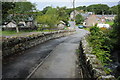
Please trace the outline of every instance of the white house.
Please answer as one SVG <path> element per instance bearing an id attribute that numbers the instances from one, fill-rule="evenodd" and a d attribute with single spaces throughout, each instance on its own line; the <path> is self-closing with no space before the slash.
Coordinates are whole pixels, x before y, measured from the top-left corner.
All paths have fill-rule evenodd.
<path id="1" fill-rule="evenodd" d="M 62 21 L 61 20 L 59 25 L 58 23 L 58 29 L 64 29 L 66 25 L 65 26 L 66 23 Z"/>
<path id="2" fill-rule="evenodd" d="M 15 23 L 16 22 L 10 22 L 6 24 L 6 27 L 10 27 L 13 28 L 17 26 Z"/>
<path id="3" fill-rule="evenodd" d="M 25 27 L 26 25 L 27 24 L 23 21 L 21 21 L 17 24 L 21 26 L 19 27 Z"/>

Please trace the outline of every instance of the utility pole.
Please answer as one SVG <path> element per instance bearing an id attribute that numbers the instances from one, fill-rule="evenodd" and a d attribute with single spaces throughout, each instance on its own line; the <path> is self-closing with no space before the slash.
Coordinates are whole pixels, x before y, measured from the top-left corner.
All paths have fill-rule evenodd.
<path id="1" fill-rule="evenodd" d="M 75 0 L 73 0 L 73 13 L 74 25 L 75 25 Z M 75 30 L 75 26 L 74 27 Z"/>

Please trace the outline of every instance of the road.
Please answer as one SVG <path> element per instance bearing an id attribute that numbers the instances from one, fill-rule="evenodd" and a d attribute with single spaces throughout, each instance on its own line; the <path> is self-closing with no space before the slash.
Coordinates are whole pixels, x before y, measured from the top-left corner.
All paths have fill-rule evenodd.
<path id="1" fill-rule="evenodd" d="M 58 38 L 59 39 L 50 40 L 46 42 L 32 48 L 28 50 L 27 50 L 18 56 L 13 57 L 5 63 L 4 62 L 2 71 L 3 75 L 2 78 L 25 78 L 29 76 L 29 77 L 34 78 L 75 78 L 76 76 L 76 63 L 75 65 L 76 57 L 76 53 L 75 55 L 76 50 L 78 47 L 80 41 L 82 37 L 88 33 L 88 31 L 80 29 L 78 30 L 77 30 L 76 34 L 64 37 Z M 39 67 L 37 66 L 40 64 L 41 64 Z M 33 71 L 36 69 L 36 70 L 34 73 Z M 43 62 L 42 64 L 40 63 L 42 62 Z"/>
<path id="2" fill-rule="evenodd" d="M 76 53 L 76 49 L 78 48 L 79 44 L 80 41 L 83 36 L 87 33 L 88 33 L 88 32 L 84 30 L 80 30 L 75 34 L 70 36 L 69 35 L 65 41 L 56 46 L 50 54 L 50 55 L 38 69 L 32 74 L 31 78 L 75 78 L 77 77 L 76 74 L 77 73 L 76 70 L 77 67 L 76 66 L 77 57 L 75 53 Z"/>

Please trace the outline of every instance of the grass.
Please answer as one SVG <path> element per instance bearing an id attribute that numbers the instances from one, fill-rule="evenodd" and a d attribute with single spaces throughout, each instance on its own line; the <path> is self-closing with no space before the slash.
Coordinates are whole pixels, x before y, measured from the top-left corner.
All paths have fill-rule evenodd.
<path id="1" fill-rule="evenodd" d="M 44 30 L 42 31 L 35 30 L 31 31 L 21 31 L 18 33 L 15 31 L 0 31 L 0 35 L 6 36 L 19 35 L 27 33 L 29 34 L 31 32 L 47 32 L 58 31 L 56 30 Z"/>
<path id="2" fill-rule="evenodd" d="M 90 28 L 82 28 L 85 30 L 90 31 Z"/>
<path id="3" fill-rule="evenodd" d="M 15 35 L 27 33 L 28 33 L 30 32 L 22 31 L 18 32 L 20 33 L 16 33 L 16 31 L 2 31 L 2 35 L 6 36 Z"/>
<path id="4" fill-rule="evenodd" d="M 113 21 L 109 21 L 105 23 L 108 24 L 111 26 L 115 23 Z"/>

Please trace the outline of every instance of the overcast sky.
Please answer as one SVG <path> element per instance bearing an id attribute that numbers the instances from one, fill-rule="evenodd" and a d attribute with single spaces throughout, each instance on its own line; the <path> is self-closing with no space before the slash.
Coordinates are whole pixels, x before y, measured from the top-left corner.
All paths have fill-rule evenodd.
<path id="1" fill-rule="evenodd" d="M 47 6 L 57 7 L 57 6 L 61 7 L 66 6 L 68 8 L 72 8 L 72 1 L 74 0 L 26 0 L 36 4 L 37 5 L 37 9 L 42 10 L 44 9 L 42 8 L 45 8 Z M 120 0 L 75 0 L 75 5 L 76 7 L 81 6 L 85 6 L 83 5 L 87 6 L 93 4 L 106 4 L 111 7 L 112 6 L 117 5 L 119 1 Z"/>

